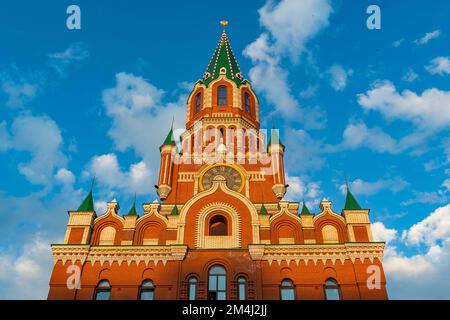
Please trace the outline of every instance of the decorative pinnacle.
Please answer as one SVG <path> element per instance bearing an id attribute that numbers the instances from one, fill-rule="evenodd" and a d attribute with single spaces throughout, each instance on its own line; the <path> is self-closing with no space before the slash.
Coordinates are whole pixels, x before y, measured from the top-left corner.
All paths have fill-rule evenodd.
<path id="1" fill-rule="evenodd" d="M 225 27 L 230 23 L 226 20 L 221 20 L 220 23 L 223 27 Z"/>

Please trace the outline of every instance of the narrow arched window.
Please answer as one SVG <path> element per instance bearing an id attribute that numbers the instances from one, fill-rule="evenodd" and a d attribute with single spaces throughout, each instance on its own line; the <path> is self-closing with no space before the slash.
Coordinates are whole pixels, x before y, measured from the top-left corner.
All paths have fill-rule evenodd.
<path id="1" fill-rule="evenodd" d="M 150 280 L 144 280 L 141 285 L 139 295 L 139 300 L 154 300 L 154 286 L 152 281 Z"/>
<path id="2" fill-rule="evenodd" d="M 208 278 L 208 300 L 226 300 L 226 271 L 221 265 L 217 265 L 212 267 L 209 271 Z"/>
<path id="3" fill-rule="evenodd" d="M 338 284 L 336 280 L 332 279 L 328 279 L 325 283 L 324 287 L 325 295 L 325 299 L 328 300 L 341 300 L 340 291 L 339 285 Z"/>
<path id="4" fill-rule="evenodd" d="M 250 97 L 248 93 L 246 92 L 244 95 L 244 108 L 245 112 L 250 113 Z"/>
<path id="5" fill-rule="evenodd" d="M 196 300 L 197 296 L 197 284 L 198 282 L 196 277 L 190 277 L 188 281 L 188 299 L 191 300 Z"/>
<path id="6" fill-rule="evenodd" d="M 280 288 L 280 296 L 281 300 L 295 300 L 295 293 L 294 286 L 292 281 L 288 279 L 286 279 L 282 281 Z"/>
<path id="7" fill-rule="evenodd" d="M 198 113 L 200 111 L 201 107 L 201 93 L 199 93 L 201 92 L 197 93 L 195 101 L 195 113 Z"/>
<path id="8" fill-rule="evenodd" d="M 246 278 L 242 276 L 240 277 L 239 277 L 237 282 L 238 288 L 238 300 L 246 300 L 247 298 L 247 287 Z"/>
<path id="9" fill-rule="evenodd" d="M 322 232 L 323 242 L 326 243 L 339 243 L 338 231 L 337 231 L 336 227 L 335 227 L 331 225 L 326 225 L 322 228 Z"/>
<path id="10" fill-rule="evenodd" d="M 225 217 L 221 215 L 217 215 L 213 217 L 212 217 L 209 222 L 209 235 L 212 236 L 227 236 L 228 234 L 227 221 Z"/>
<path id="11" fill-rule="evenodd" d="M 105 280 L 103 280 L 98 283 L 98 284 L 95 291 L 95 300 L 109 300 L 110 298 L 111 287 L 109 281 Z"/>
<path id="12" fill-rule="evenodd" d="M 220 106 L 227 105 L 227 87 L 223 85 L 222 85 L 218 87 L 218 100 L 217 104 Z"/>
<path id="13" fill-rule="evenodd" d="M 114 227 L 110 226 L 106 226 L 101 230 L 99 238 L 99 245 L 114 245 L 115 237 L 116 233 L 116 229 Z"/>

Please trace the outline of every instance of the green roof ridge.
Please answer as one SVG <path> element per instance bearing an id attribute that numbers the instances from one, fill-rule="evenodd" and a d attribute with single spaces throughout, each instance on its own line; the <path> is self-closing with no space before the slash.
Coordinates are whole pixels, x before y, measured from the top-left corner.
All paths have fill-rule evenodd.
<path id="1" fill-rule="evenodd" d="M 350 191 L 350 190 L 347 186 L 347 192 L 346 199 L 345 203 L 344 210 L 361 210 L 361 208 L 360 206 L 353 195 Z"/>
<path id="2" fill-rule="evenodd" d="M 243 83 L 248 82 L 242 76 L 239 65 L 234 54 L 230 42 L 224 29 L 221 36 L 221 37 L 206 70 L 203 78 L 199 81 L 207 86 L 209 85 L 209 83 L 220 76 L 220 69 L 225 67 L 227 71 L 226 73 L 226 77 L 231 80 L 235 82 L 238 87 Z M 240 77 L 236 75 L 239 73 Z"/>
<path id="3" fill-rule="evenodd" d="M 134 200 L 133 205 L 130 209 L 128 213 L 125 215 L 130 216 L 136 216 L 138 215 L 136 210 L 135 203 L 136 205 L 136 200 Z"/>
<path id="4" fill-rule="evenodd" d="M 163 145 L 173 145 L 175 146 L 176 144 L 173 132 L 173 126 L 172 126 L 168 134 L 163 143 Z"/>
<path id="5" fill-rule="evenodd" d="M 80 212 L 93 212 L 94 210 L 94 204 L 93 200 L 92 189 L 90 191 L 79 207 L 77 211 Z"/>

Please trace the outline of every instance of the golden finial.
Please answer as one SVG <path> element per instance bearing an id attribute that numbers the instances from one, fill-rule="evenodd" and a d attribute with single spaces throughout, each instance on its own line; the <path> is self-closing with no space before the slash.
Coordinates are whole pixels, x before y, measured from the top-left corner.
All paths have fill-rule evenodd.
<path id="1" fill-rule="evenodd" d="M 226 20 L 221 20 L 220 23 L 220 24 L 225 27 L 230 23 Z"/>

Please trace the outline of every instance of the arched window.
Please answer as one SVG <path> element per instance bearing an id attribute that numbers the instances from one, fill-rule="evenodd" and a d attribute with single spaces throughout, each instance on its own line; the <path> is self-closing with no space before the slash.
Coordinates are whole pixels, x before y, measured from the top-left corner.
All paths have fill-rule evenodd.
<path id="1" fill-rule="evenodd" d="M 325 283 L 324 287 L 325 295 L 325 299 L 328 300 L 339 300 L 341 299 L 340 295 L 340 291 L 338 283 L 333 279 L 329 278 Z"/>
<path id="2" fill-rule="evenodd" d="M 144 280 L 140 288 L 139 296 L 139 300 L 154 300 L 154 286 L 152 281 L 150 280 Z"/>
<path id="3" fill-rule="evenodd" d="M 248 93 L 246 92 L 245 91 L 244 98 L 244 108 L 245 112 L 250 113 L 250 97 Z"/>
<path id="4" fill-rule="evenodd" d="M 281 300 L 295 300 L 295 293 L 294 286 L 292 281 L 288 279 L 286 279 L 282 281 L 280 288 L 280 294 Z"/>
<path id="5" fill-rule="evenodd" d="M 220 106 L 227 105 L 227 87 L 223 85 L 222 85 L 218 87 L 218 99 L 217 104 Z"/>
<path id="6" fill-rule="evenodd" d="M 109 281 L 105 280 L 103 280 L 98 283 L 98 284 L 95 291 L 95 300 L 109 300 L 110 298 L 111 287 Z"/>
<path id="7" fill-rule="evenodd" d="M 200 111 L 201 107 L 201 93 L 199 93 L 201 92 L 197 93 L 195 101 L 195 113 L 198 113 Z"/>
<path id="8" fill-rule="evenodd" d="M 108 227 L 105 227 L 101 230 L 99 240 L 99 245 L 114 245 L 115 236 L 116 234 L 116 230 L 115 228 L 111 226 L 106 226 Z"/>
<path id="9" fill-rule="evenodd" d="M 190 277 L 188 281 L 188 299 L 191 300 L 196 300 L 197 296 L 197 282 L 198 282 L 196 277 Z"/>
<path id="10" fill-rule="evenodd" d="M 238 300 L 246 300 L 247 298 L 247 289 L 246 278 L 242 276 L 240 277 L 239 277 L 237 281 L 238 287 Z"/>
<path id="11" fill-rule="evenodd" d="M 325 225 L 322 229 L 323 242 L 326 243 L 339 243 L 338 231 L 337 230 L 334 226 L 330 225 Z"/>
<path id="12" fill-rule="evenodd" d="M 226 270 L 221 266 L 217 265 L 212 267 L 209 271 L 208 284 L 208 300 L 226 300 Z"/>
<path id="13" fill-rule="evenodd" d="M 221 215 L 217 215 L 213 217 L 212 217 L 209 222 L 209 236 L 227 236 L 228 234 L 227 221 L 225 217 Z"/>

